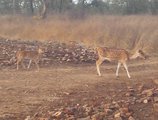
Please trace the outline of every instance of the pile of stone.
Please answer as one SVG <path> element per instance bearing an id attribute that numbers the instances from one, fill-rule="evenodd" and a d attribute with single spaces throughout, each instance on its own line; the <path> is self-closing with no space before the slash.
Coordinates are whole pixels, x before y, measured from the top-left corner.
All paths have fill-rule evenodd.
<path id="1" fill-rule="evenodd" d="M 46 46 L 47 48 L 47 49 L 45 53 L 45 58 L 47 58 L 51 60 L 53 60 L 57 62 L 64 63 L 84 63 L 82 62 L 90 63 L 94 62 L 96 59 L 96 51 L 94 49 L 85 47 L 86 46 L 77 43 L 73 43 L 67 44 L 63 43 L 51 42 L 49 44 L 48 42 Z"/>
<path id="2" fill-rule="evenodd" d="M 25 47 L 26 50 L 32 50 L 37 49 L 38 46 L 42 47 L 44 50 L 45 51 L 40 61 L 41 61 L 41 64 L 45 65 L 49 65 L 55 62 L 56 63 L 85 63 L 83 62 L 90 63 L 94 63 L 96 59 L 96 51 L 92 48 L 88 48 L 83 45 L 73 42 L 69 44 L 62 43 L 58 42 L 47 42 L 43 43 L 35 41 L 30 41 L 10 40 L 2 39 L 1 37 L 0 42 L 0 52 L 1 50 L 0 57 L 0 66 L 4 66 L 13 65 L 16 63 L 12 62 L 11 61 L 12 58 L 16 59 L 15 58 L 16 51 Z M 15 61 L 17 60 L 12 60 Z"/>

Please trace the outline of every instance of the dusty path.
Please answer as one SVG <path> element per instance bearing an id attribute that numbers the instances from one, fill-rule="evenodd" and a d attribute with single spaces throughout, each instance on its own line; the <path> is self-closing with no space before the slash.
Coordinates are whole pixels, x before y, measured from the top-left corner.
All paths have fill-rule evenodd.
<path id="1" fill-rule="evenodd" d="M 158 58 L 154 58 L 144 61 L 138 60 L 140 61 L 133 61 L 129 63 L 129 70 L 131 74 L 132 78 L 131 80 L 128 79 L 125 71 L 122 66 L 120 70 L 120 78 L 115 80 L 115 73 L 116 65 L 109 63 L 101 65 L 101 71 L 103 75 L 102 77 L 98 77 L 96 74 L 95 64 L 79 65 L 62 65 L 56 66 L 58 65 L 51 66 L 47 68 L 41 68 L 39 72 L 36 72 L 35 69 L 30 70 L 26 70 L 16 71 L 15 69 L 11 69 L 7 68 L 0 71 L 0 118 L 8 116 L 10 117 L 15 116 L 20 114 L 23 117 L 35 112 L 38 107 L 43 106 L 47 106 L 48 103 L 52 103 L 56 101 L 62 97 L 65 93 L 68 93 L 73 90 L 80 91 L 85 90 L 89 92 L 95 91 L 91 97 L 95 96 L 101 91 L 105 91 L 101 94 L 105 94 L 107 90 L 108 91 L 112 89 L 115 91 L 122 89 L 127 86 L 141 84 L 145 84 L 149 88 L 157 85 L 153 81 L 158 79 Z M 104 85 L 100 91 L 96 86 L 99 85 Z"/>

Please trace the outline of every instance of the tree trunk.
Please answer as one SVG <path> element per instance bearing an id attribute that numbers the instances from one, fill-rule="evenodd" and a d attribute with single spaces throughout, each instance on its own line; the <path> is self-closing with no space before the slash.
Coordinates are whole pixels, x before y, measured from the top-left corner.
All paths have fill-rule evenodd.
<path id="1" fill-rule="evenodd" d="M 30 0 L 30 6 L 31 14 L 33 15 L 34 14 L 33 1 L 34 0 Z"/>
<path id="2" fill-rule="evenodd" d="M 82 0 L 82 4 L 81 17 L 84 18 L 85 16 L 85 1 L 87 0 Z"/>
<path id="3" fill-rule="evenodd" d="M 16 0 L 12 0 L 12 4 L 13 8 L 12 6 L 13 10 L 13 14 L 16 14 L 18 11 L 19 6 L 18 5 L 18 1 Z"/>
<path id="4" fill-rule="evenodd" d="M 42 0 L 42 4 L 43 4 L 41 13 L 41 17 L 42 19 L 46 18 L 47 8 L 46 0 Z"/>
<path id="5" fill-rule="evenodd" d="M 60 14 L 62 11 L 63 4 L 63 0 L 60 0 L 59 11 Z"/>

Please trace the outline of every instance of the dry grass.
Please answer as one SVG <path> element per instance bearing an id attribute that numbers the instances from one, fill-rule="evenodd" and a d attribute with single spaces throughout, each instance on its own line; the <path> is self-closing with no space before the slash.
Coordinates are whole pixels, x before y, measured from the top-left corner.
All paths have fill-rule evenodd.
<path id="1" fill-rule="evenodd" d="M 85 45 L 92 46 L 102 45 L 106 46 L 122 48 L 128 49 L 132 49 L 140 47 L 146 51 L 151 52 L 158 50 L 158 40 L 157 42 L 158 36 L 158 16 L 147 16 L 93 16 L 86 18 L 83 20 L 72 20 L 67 17 L 63 16 L 64 17 L 55 16 L 48 18 L 45 20 L 39 20 L 31 18 L 23 17 L 17 17 L 0 16 L 0 25 L 1 27 L 0 32 L 0 36 L 10 39 L 36 40 L 45 41 L 52 40 L 56 40 L 64 42 L 73 41 L 83 42 Z"/>

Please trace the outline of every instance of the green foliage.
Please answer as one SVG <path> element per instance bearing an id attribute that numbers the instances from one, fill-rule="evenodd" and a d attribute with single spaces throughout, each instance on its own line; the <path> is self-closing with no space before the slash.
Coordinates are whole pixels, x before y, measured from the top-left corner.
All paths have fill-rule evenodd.
<path id="1" fill-rule="evenodd" d="M 47 6 L 47 13 L 69 13 L 75 13 L 75 11 L 84 13 L 89 14 L 114 14 L 157 14 L 158 12 L 158 0 L 78 0 L 78 2 L 77 3 L 73 2 L 75 0 L 44 0 Z M 10 14 L 15 13 L 13 14 L 19 13 L 24 14 L 28 14 L 32 15 L 37 14 L 41 11 L 43 3 L 42 0 L 0 0 L 0 13 L 3 14 Z"/>

